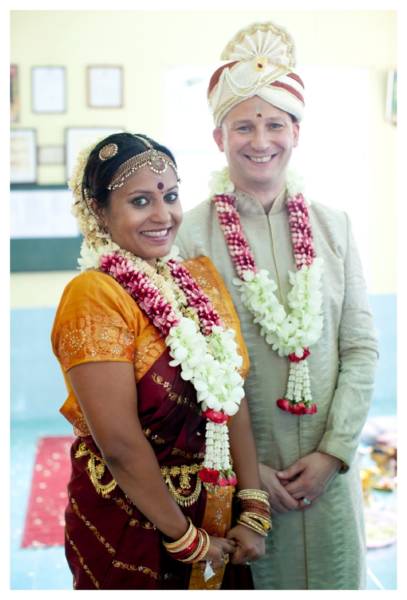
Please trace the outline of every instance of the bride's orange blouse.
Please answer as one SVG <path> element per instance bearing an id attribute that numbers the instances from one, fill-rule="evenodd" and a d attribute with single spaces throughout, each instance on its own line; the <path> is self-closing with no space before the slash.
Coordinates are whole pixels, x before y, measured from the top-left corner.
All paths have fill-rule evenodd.
<path id="1" fill-rule="evenodd" d="M 129 362 L 134 364 L 135 376 L 137 383 L 167 348 L 160 333 L 132 298 L 112 277 L 98 271 L 91 270 L 78 275 L 66 286 L 57 311 L 51 336 L 53 349 L 62 367 L 68 392 L 68 396 L 60 411 L 74 427 L 76 435 L 88 435 L 89 431 L 79 405 L 66 374 L 69 369 L 79 364 L 89 362 L 110 361 Z M 209 298 L 220 316 L 225 327 L 234 329 L 239 350 L 243 360 L 241 375 L 245 377 L 249 368 L 249 360 L 247 350 L 243 340 L 237 315 L 230 296 L 222 279 L 209 258 L 203 256 L 183 262 L 191 274 Z"/>

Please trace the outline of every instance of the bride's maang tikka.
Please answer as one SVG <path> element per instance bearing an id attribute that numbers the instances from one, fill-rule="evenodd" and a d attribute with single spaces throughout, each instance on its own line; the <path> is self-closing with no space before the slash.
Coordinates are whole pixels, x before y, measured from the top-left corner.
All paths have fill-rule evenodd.
<path id="1" fill-rule="evenodd" d="M 128 178 L 141 168 L 147 166 L 153 173 L 160 174 L 166 172 L 169 166 L 173 169 L 178 180 L 179 180 L 175 163 L 167 154 L 155 149 L 148 139 L 134 134 L 134 137 L 143 142 L 147 149 L 146 151 L 131 157 L 122 164 L 117 170 L 107 188 L 108 190 L 113 191 L 123 186 Z M 99 154 L 99 159 L 105 160 L 117 154 L 117 149 L 114 153 L 111 148 L 112 144 L 108 144 L 101 148 Z"/>

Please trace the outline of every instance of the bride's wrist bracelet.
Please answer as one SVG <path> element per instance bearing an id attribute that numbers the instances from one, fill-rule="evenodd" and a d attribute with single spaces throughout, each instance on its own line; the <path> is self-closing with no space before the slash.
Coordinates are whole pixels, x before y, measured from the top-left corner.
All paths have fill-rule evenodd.
<path id="1" fill-rule="evenodd" d="M 167 542 L 163 541 L 163 544 L 169 554 L 176 560 L 186 563 L 193 563 L 203 560 L 209 550 L 210 540 L 208 533 L 203 529 L 195 527 L 190 518 L 188 518 L 189 526 L 186 532 L 179 539 L 172 542 Z"/>

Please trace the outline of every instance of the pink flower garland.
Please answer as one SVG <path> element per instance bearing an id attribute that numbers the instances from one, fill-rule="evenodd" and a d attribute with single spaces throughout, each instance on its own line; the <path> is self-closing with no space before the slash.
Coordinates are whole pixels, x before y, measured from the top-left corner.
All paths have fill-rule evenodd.
<path id="1" fill-rule="evenodd" d="M 189 306 L 196 309 L 199 319 L 203 335 L 209 335 L 215 325 L 221 326 L 221 319 L 214 309 L 211 303 L 191 276 L 189 272 L 184 266 L 172 259 L 166 262 L 170 269 L 171 274 L 173 278 L 186 295 Z"/>
<path id="2" fill-rule="evenodd" d="M 214 195 L 213 200 L 217 209 L 218 219 L 225 236 L 228 248 L 238 275 L 242 279 L 245 271 L 257 272 L 255 260 L 243 231 L 236 207 L 235 197 L 227 194 Z M 309 222 L 309 213 L 303 194 L 298 194 L 294 197 L 289 197 L 286 203 L 289 215 L 289 221 L 293 251 L 297 270 L 304 265 L 311 265 L 316 255 L 313 245 L 312 231 Z"/>
<path id="3" fill-rule="evenodd" d="M 130 261 L 116 253 L 102 256 L 100 263 L 100 269 L 111 276 L 132 296 L 162 334 L 166 338 L 171 328 L 179 323 L 179 319 L 172 308 L 170 304 L 166 302 L 156 287 L 151 285 L 150 279 L 143 273 L 135 269 Z"/>
<path id="4" fill-rule="evenodd" d="M 297 269 L 299 270 L 304 265 L 311 266 L 316 255 L 313 245 L 313 237 L 311 227 L 309 221 L 309 212 L 304 198 L 302 194 L 298 194 L 294 197 L 288 198 L 286 204 L 288 211 L 293 251 Z"/>
<path id="5" fill-rule="evenodd" d="M 101 257 L 100 264 L 100 270 L 114 278 L 134 299 L 165 338 L 169 335 L 170 329 L 178 324 L 180 320 L 169 303 L 163 297 L 157 288 L 152 283 L 147 275 L 135 269 L 131 261 L 117 253 L 112 253 Z M 174 260 L 169 260 L 167 264 L 174 279 L 185 295 L 189 306 L 195 308 L 199 318 L 202 334 L 206 336 L 210 335 L 214 326 L 221 326 L 221 320 L 211 303 L 185 267 Z M 223 474 L 219 470 L 203 467 L 198 474 L 202 481 L 223 486 L 230 485 L 236 485 L 237 479 L 233 471 Z M 212 409 L 208 409 L 201 414 L 204 418 L 219 424 L 226 423 L 230 417 L 222 411 L 216 411 Z"/>
<path id="6" fill-rule="evenodd" d="M 254 257 L 243 231 L 239 215 L 236 208 L 236 200 L 233 195 L 225 194 L 218 194 L 213 197 L 213 201 L 217 210 L 218 220 L 223 231 L 228 249 L 237 273 L 240 279 L 245 280 L 244 276 L 245 272 L 250 271 L 254 273 L 258 271 Z M 316 256 L 314 248 L 312 231 L 309 221 L 309 212 L 303 195 L 299 193 L 287 199 L 286 203 L 294 257 L 297 270 L 301 269 L 304 265 L 310 266 Z M 296 415 L 305 414 L 313 414 L 317 412 L 317 407 L 315 403 L 308 406 L 303 402 L 295 403 L 283 397 L 275 401 L 280 409 Z M 309 348 L 303 348 L 303 355 L 299 358 L 293 353 L 287 356 L 290 362 L 297 363 L 307 359 L 310 354 Z"/>
<path id="7" fill-rule="evenodd" d="M 216 206 L 219 222 L 224 233 L 229 252 L 238 275 L 242 279 L 245 271 L 258 272 L 253 255 L 243 232 L 241 225 L 240 219 L 235 206 L 235 197 L 227 194 L 215 195 L 213 199 Z"/>

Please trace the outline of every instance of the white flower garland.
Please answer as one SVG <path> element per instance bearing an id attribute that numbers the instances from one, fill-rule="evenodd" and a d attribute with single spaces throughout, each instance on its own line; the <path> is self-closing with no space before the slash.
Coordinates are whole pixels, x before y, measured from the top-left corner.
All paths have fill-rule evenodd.
<path id="1" fill-rule="evenodd" d="M 301 270 L 294 273 L 289 271 L 289 278 L 292 288 L 287 297 L 287 303 L 290 310 L 287 314 L 284 307 L 279 301 L 274 293 L 277 286 L 267 270 L 262 269 L 256 273 L 247 270 L 244 275 L 244 281 L 235 277 L 232 282 L 240 288 L 242 302 L 254 316 L 254 322 L 259 324 L 261 334 L 272 348 L 281 356 L 287 356 L 293 352 L 300 358 L 303 354 L 303 348 L 314 344 L 319 338 L 322 332 L 323 320 L 321 313 L 322 297 L 319 289 L 321 281 L 322 269 L 322 259 L 316 258 L 311 266 L 304 266 Z"/>

